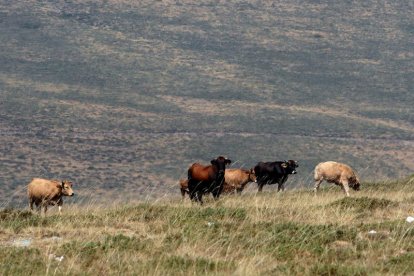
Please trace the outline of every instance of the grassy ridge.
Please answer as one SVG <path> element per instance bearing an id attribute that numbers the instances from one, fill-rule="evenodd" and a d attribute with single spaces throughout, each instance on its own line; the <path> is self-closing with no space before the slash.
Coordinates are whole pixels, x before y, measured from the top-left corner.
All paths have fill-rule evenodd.
<path id="1" fill-rule="evenodd" d="M 129 205 L 68 207 L 63 216 L 53 215 L 57 211 L 52 209 L 48 217 L 42 218 L 25 211 L 3 209 L 0 213 L 0 259 L 0 275 L 33 274 L 37 275 L 52 274 L 94 275 L 98 273 L 111 274 L 150 274 L 154 275 L 227 274 L 250 275 L 254 274 L 343 275 L 396 274 L 413 273 L 414 249 L 414 225 L 404 221 L 411 214 L 414 202 L 413 177 L 406 179 L 394 182 L 365 184 L 362 191 L 346 199 L 338 187 L 326 186 L 316 198 L 311 191 L 301 189 L 280 194 L 269 192 L 258 195 L 227 196 L 216 202 L 209 200 L 203 208 L 188 201 L 182 202 L 173 199 Z M 21 240 L 30 240 L 31 244 L 27 247 L 17 246 Z M 54 259 L 61 256 L 65 257 L 61 261 Z"/>

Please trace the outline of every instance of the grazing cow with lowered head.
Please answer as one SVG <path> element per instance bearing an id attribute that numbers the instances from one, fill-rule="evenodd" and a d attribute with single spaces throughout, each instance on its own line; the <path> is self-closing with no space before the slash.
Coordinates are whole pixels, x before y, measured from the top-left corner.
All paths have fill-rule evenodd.
<path id="1" fill-rule="evenodd" d="M 315 196 L 322 181 L 325 180 L 329 183 L 334 183 L 342 188 L 347 197 L 349 194 L 349 187 L 357 191 L 360 190 L 360 182 L 358 177 L 351 167 L 345 164 L 332 161 L 328 161 L 320 163 L 315 167 L 314 174 L 315 185 L 314 188 Z"/>
<path id="2" fill-rule="evenodd" d="M 207 193 L 211 193 L 215 199 L 218 199 L 223 189 L 223 185 L 226 165 L 230 164 L 231 160 L 221 156 L 220 156 L 215 159 L 211 160 L 211 165 L 205 166 L 198 163 L 194 163 L 188 170 L 188 187 L 189 193 L 191 200 L 200 202 L 201 205 L 203 203 L 202 198 L 203 194 Z"/>
<path id="3" fill-rule="evenodd" d="M 225 169 L 225 178 L 222 193 L 225 194 L 229 194 L 234 192 L 241 193 L 245 187 L 249 182 L 256 182 L 256 177 L 254 173 L 253 169 L 248 170 L 242 169 Z M 180 190 L 183 200 L 185 199 L 185 194 L 189 194 L 188 185 L 188 179 L 180 179 L 179 182 Z"/>
<path id="4" fill-rule="evenodd" d="M 72 187 L 72 182 L 68 181 L 49 180 L 45 179 L 38 178 L 34 178 L 28 185 L 28 190 L 29 206 L 32 211 L 34 203 L 40 212 L 43 206 L 44 216 L 46 213 L 48 205 L 59 205 L 59 212 L 61 215 L 61 210 L 63 203 L 63 196 L 73 196 L 74 194 Z"/>
<path id="5" fill-rule="evenodd" d="M 223 193 L 227 194 L 231 193 L 236 192 L 239 194 L 241 193 L 247 184 L 247 183 L 252 182 L 256 182 L 256 176 L 253 169 L 248 170 L 244 169 L 226 169 L 225 174 L 225 180 L 224 182 Z"/>
<path id="6" fill-rule="evenodd" d="M 264 185 L 278 184 L 278 192 L 285 189 L 284 184 L 287 180 L 290 174 L 297 174 L 296 169 L 298 166 L 298 162 L 293 160 L 289 160 L 287 161 L 264 162 L 260 162 L 255 166 L 254 171 L 256 175 L 258 186 L 258 191 L 261 192 Z"/>

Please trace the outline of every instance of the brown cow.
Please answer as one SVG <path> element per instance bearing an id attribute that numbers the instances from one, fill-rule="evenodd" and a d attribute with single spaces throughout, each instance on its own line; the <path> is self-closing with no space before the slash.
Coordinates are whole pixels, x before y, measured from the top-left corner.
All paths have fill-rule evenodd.
<path id="1" fill-rule="evenodd" d="M 188 179 L 180 179 L 179 182 L 180 189 L 183 201 L 185 199 L 185 195 L 186 193 L 189 194 L 188 185 Z"/>
<path id="2" fill-rule="evenodd" d="M 201 205 L 203 203 L 202 198 L 203 194 L 207 193 L 211 193 L 215 199 L 218 199 L 223 189 L 224 176 L 225 172 L 225 166 L 231 163 L 232 161 L 222 156 L 220 156 L 215 159 L 211 160 L 211 165 L 204 166 L 198 163 L 194 163 L 188 170 L 188 183 L 189 193 L 191 200 L 200 202 Z"/>
<path id="3" fill-rule="evenodd" d="M 253 169 L 248 170 L 242 169 L 225 169 L 225 180 L 223 185 L 223 189 L 222 193 L 229 194 L 234 192 L 241 193 L 245 187 L 247 183 L 256 181 L 256 177 L 254 173 Z M 180 179 L 179 182 L 180 190 L 183 200 L 185 199 L 185 194 L 189 194 L 188 185 L 188 179 Z"/>
<path id="4" fill-rule="evenodd" d="M 72 187 L 72 182 L 68 181 L 49 180 L 45 179 L 38 178 L 34 178 L 28 185 L 28 190 L 29 204 L 30 210 L 33 210 L 33 204 L 35 204 L 40 213 L 43 206 L 45 216 L 47 209 L 48 205 L 59 205 L 59 212 L 61 215 L 61 207 L 63 203 L 63 196 L 73 196 L 74 194 Z"/>
<path id="5" fill-rule="evenodd" d="M 248 170 L 242 169 L 226 169 L 225 174 L 225 179 L 224 184 L 223 193 L 229 194 L 230 193 L 236 192 L 239 194 L 241 193 L 247 184 L 247 183 L 252 182 L 256 182 L 256 177 L 253 169 Z"/>
<path id="6" fill-rule="evenodd" d="M 360 183 L 359 179 L 356 174 L 351 167 L 345 164 L 332 161 L 327 161 L 329 162 L 324 162 L 320 163 L 315 167 L 314 174 L 315 184 L 314 188 L 315 196 L 322 181 L 325 180 L 329 183 L 334 183 L 337 185 L 341 186 L 346 195 L 349 196 L 349 187 L 350 187 L 357 191 L 360 190 Z"/>

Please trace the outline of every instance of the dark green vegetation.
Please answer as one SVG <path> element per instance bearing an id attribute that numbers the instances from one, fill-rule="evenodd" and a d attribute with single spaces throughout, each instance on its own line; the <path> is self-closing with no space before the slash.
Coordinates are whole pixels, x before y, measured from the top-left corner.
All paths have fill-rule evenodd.
<path id="1" fill-rule="evenodd" d="M 207 199 L 205 206 L 172 200 L 106 207 L 86 206 L 77 209 L 73 207 L 67 208 L 62 216 L 51 214 L 45 218 L 21 210 L 7 209 L 0 211 L 0 275 L 43 275 L 47 274 L 94 275 L 98 274 L 147 275 L 362 275 L 397 275 L 414 273 L 414 223 L 405 222 L 407 214 L 412 214 L 413 191 L 410 178 L 398 181 L 400 190 L 388 189 L 388 184 L 376 183 L 388 193 L 373 191 L 369 189 L 356 193 L 350 198 L 344 198 L 340 189 L 323 189 L 317 197 L 307 190 L 288 191 L 281 195 L 274 192 L 257 195 L 227 196 L 216 202 Z M 21 241 L 30 241 L 25 248 Z"/>
<path id="2" fill-rule="evenodd" d="M 405 175 L 413 171 L 414 134 L 413 121 L 413 62 L 412 39 L 414 32 L 414 8 L 410 1 L 337 1 L 330 3 L 319 1 L 185 1 L 53 1 L 0 1 L 0 181 L 3 204 L 22 202 L 24 186 L 32 177 L 69 178 L 78 183 L 79 203 L 122 196 L 129 199 L 159 196 L 172 191 L 177 194 L 176 181 L 184 176 L 188 165 L 196 161 L 207 162 L 218 155 L 225 155 L 236 161 L 235 167 L 250 167 L 260 160 L 296 159 L 300 161 L 299 174 L 293 177 L 288 186 L 307 185 L 312 182 L 311 170 L 319 162 L 331 159 L 348 163 L 360 172 L 361 178 L 374 180 Z"/>

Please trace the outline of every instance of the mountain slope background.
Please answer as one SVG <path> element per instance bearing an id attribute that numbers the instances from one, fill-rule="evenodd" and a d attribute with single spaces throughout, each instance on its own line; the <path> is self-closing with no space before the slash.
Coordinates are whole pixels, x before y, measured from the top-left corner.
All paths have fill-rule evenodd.
<path id="1" fill-rule="evenodd" d="M 0 6 L 0 176 L 2 205 L 21 203 L 25 186 L 33 177 L 66 178 L 73 180 L 80 194 L 78 201 L 105 200 L 121 197 L 129 200 L 178 194 L 177 182 L 180 177 L 186 177 L 186 169 L 193 162 L 207 163 L 219 154 L 234 160 L 233 167 L 252 167 L 259 161 L 294 159 L 300 162 L 299 174 L 290 178 L 288 187 L 312 186 L 312 170 L 318 162 L 329 160 L 346 162 L 356 169 L 364 180 L 380 180 L 405 176 L 414 171 L 413 65 L 414 61 L 414 5 L 405 1 L 335 1 L 329 4 L 319 1 L 212 1 L 98 1 L 2 1 Z"/>

